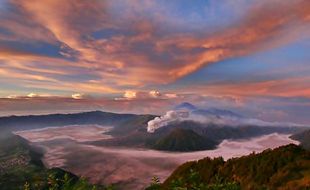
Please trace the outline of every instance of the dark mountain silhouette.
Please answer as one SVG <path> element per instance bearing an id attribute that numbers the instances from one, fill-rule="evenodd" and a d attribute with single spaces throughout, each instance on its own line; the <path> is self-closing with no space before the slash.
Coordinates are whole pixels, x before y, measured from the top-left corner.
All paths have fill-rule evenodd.
<path id="1" fill-rule="evenodd" d="M 146 115 L 124 114 L 96 111 L 91 112 L 87 112 L 70 114 L 60 114 L 40 115 L 18 116 L 0 117 L 0 127 L 4 127 L 10 130 L 20 130 L 40 128 L 54 126 L 78 125 L 90 124 L 109 125 L 118 126 L 130 121 L 137 119 L 141 117 L 147 117 L 152 118 L 156 116 Z"/>
<path id="2" fill-rule="evenodd" d="M 197 110 L 197 107 L 187 102 L 184 102 L 174 107 L 174 110 L 186 110 L 190 111 Z"/>
<path id="3" fill-rule="evenodd" d="M 156 142 L 153 146 L 153 148 L 158 150 L 173 151 L 195 151 L 202 150 L 211 149 L 215 148 L 217 143 L 204 137 L 199 135 L 193 131 L 189 129 L 175 128 L 167 135 L 157 140 Z"/>

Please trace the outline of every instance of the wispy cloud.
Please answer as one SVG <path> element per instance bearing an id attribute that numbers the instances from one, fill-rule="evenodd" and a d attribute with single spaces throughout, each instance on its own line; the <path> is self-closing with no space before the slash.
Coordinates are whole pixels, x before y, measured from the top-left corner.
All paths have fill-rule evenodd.
<path id="1" fill-rule="evenodd" d="M 156 14 L 151 17 L 144 15 L 145 11 L 155 6 L 160 11 L 160 6 L 154 2 L 146 1 L 146 7 L 137 6 L 134 2 L 124 4 L 129 8 L 125 12 L 127 19 L 123 15 L 113 14 L 114 3 L 103 1 L 95 1 L 91 2 L 71 0 L 65 1 L 33 1 L 15 0 L 9 5 L 16 8 L 17 12 L 9 12 L 4 15 L 0 16 L 3 23 L 2 27 L 12 33 L 11 37 L 21 41 L 22 37 L 21 31 L 27 32 L 27 39 L 33 42 L 44 42 L 57 45 L 59 53 L 58 58 L 48 58 L 48 55 L 44 56 L 3 47 L 2 56 L 3 61 L 11 65 L 11 69 L 24 73 L 32 68 L 31 72 L 46 76 L 46 70 L 55 73 L 50 77 L 57 78 L 57 74 L 69 74 L 78 70 L 79 74 L 89 73 L 106 85 L 113 89 L 125 85 L 129 85 L 133 87 L 139 87 L 149 84 L 166 84 L 192 73 L 209 64 L 235 57 L 251 54 L 294 41 L 303 36 L 301 32 L 308 32 L 310 8 L 309 1 L 276 1 L 260 3 L 254 3 L 255 6 L 248 10 L 244 17 L 230 27 L 226 27 L 214 33 L 207 32 L 192 33 L 174 32 L 171 27 L 166 30 L 161 30 L 160 22 L 163 18 Z M 25 67 L 30 62 L 40 61 L 41 68 Z M 54 65 L 44 71 L 44 67 L 48 67 L 48 59 L 52 59 Z M 108 30 L 114 31 L 112 36 L 104 37 Z M 18 60 L 18 64 L 13 65 L 8 62 L 12 59 Z M 101 33 L 103 37 L 98 38 L 92 35 L 96 32 Z M 120 16 L 124 20 L 117 20 Z M 32 33 L 26 31 L 31 28 Z M 28 22 L 22 22 L 25 18 Z"/>
<path id="2" fill-rule="evenodd" d="M 8 98 L 1 99 L 1 105 L 8 109 L 19 110 L 26 108 L 30 101 L 40 101 L 41 109 L 63 109 L 70 106 L 81 109 L 89 104 L 91 108 L 117 110 L 117 104 L 122 110 L 138 112 L 159 112 L 171 105 L 184 100 L 202 101 L 207 97 L 208 101 L 221 100 L 222 104 L 233 104 L 237 106 L 248 106 L 247 98 L 258 97 L 277 97 L 286 98 L 301 97 L 310 98 L 309 75 L 304 73 L 309 59 L 301 58 L 295 62 L 305 62 L 297 68 L 294 61 L 285 73 L 295 70 L 294 76 L 281 74 L 286 68 L 279 66 L 271 72 L 275 77 L 262 79 L 252 75 L 249 80 L 239 79 L 221 82 L 211 80 L 206 84 L 194 80 L 181 85 L 174 82 L 198 73 L 206 67 L 224 64 L 223 61 L 265 52 L 303 40 L 309 40 L 310 14 L 310 2 L 306 0 L 274 0 L 270 1 L 246 0 L 230 1 L 210 1 L 188 4 L 184 1 L 143 1 L 117 0 L 113 1 L 49 0 L 8 0 L 0 13 L 0 95 Z M 32 92 L 39 94 L 53 94 L 53 97 L 25 97 Z M 14 107 L 12 102 L 19 98 L 19 104 Z M 228 69 L 223 73 L 228 75 L 235 71 Z M 65 104 L 54 104 L 52 100 L 56 100 Z M 18 96 L 23 91 L 25 98 Z"/>
<path id="3" fill-rule="evenodd" d="M 191 86 L 191 90 L 197 93 L 207 94 L 212 95 L 230 95 L 242 97 L 257 96 L 267 96 L 290 97 L 306 97 L 310 98 L 310 90 L 309 86 L 310 78 L 308 77 L 292 77 L 294 78 L 277 79 L 273 80 L 253 81 L 245 81 L 236 83 L 230 82 L 232 83 L 220 83 L 205 85 L 196 85 Z M 180 89 L 180 91 L 186 91 L 186 89 Z"/>

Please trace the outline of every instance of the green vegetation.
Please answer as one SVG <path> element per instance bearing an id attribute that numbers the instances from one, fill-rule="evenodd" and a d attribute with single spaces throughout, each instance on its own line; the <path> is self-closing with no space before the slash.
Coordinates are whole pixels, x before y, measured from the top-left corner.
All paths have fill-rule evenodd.
<path id="1" fill-rule="evenodd" d="M 173 130 L 167 135 L 161 138 L 154 144 L 152 148 L 159 150 L 174 151 L 195 151 L 202 150 L 211 149 L 215 148 L 217 143 L 213 141 L 199 135 L 193 131 L 189 129 L 176 128 Z"/>
<path id="2" fill-rule="evenodd" d="M 85 179 L 81 179 L 78 177 L 70 173 L 58 168 L 46 169 L 43 165 L 41 161 L 42 154 L 38 151 L 29 146 L 26 140 L 18 136 L 14 135 L 10 133 L 6 133 L 5 135 L 1 134 L 0 139 L 0 189 L 11 190 L 98 190 L 109 189 L 102 186 L 89 184 Z"/>
<path id="3" fill-rule="evenodd" d="M 170 185 L 166 187 L 162 185 L 157 181 L 152 180 L 151 186 L 145 189 L 148 190 L 161 190 L 165 189 L 174 190 L 241 190 L 241 188 L 239 184 L 235 182 L 224 182 L 219 179 L 221 178 L 216 178 L 217 181 L 216 181 L 211 184 L 206 183 L 201 181 L 201 176 L 198 172 L 191 170 L 190 171 L 190 172 L 186 179 L 182 178 L 178 178 L 178 179 L 172 181 Z"/>
<path id="4" fill-rule="evenodd" d="M 198 190 L 221 189 L 229 189 L 233 190 L 242 189 L 251 189 L 255 190 L 266 189 L 293 189 L 295 190 L 310 189 L 310 152 L 296 145 L 288 145 L 272 150 L 267 150 L 258 154 L 253 153 L 253 154 L 239 158 L 231 159 L 225 162 L 222 158 L 217 158 L 213 159 L 207 158 L 198 161 L 188 162 L 178 167 L 168 179 L 162 184 L 152 184 L 147 190 L 164 190 L 168 189 L 179 190 Z"/>
<path id="5" fill-rule="evenodd" d="M 60 169 L 52 169 L 50 170 L 46 170 L 44 174 L 45 178 L 43 178 L 39 181 L 26 181 L 24 185 L 24 190 L 76 190 L 107 190 L 103 186 L 93 185 L 89 183 L 84 179 L 81 179 L 74 175 L 64 171 Z"/>

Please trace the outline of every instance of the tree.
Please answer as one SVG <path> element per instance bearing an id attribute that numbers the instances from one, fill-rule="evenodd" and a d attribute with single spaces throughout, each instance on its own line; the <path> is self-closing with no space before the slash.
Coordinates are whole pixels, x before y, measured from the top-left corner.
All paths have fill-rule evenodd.
<path id="1" fill-rule="evenodd" d="M 24 185 L 24 190 L 31 190 L 30 187 L 30 185 L 27 181 Z"/>

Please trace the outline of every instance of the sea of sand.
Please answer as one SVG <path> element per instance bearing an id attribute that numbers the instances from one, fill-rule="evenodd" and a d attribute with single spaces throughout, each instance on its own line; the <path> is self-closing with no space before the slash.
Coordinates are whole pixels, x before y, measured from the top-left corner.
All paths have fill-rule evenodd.
<path id="1" fill-rule="evenodd" d="M 233 157 L 238 157 L 249 154 L 253 152 L 260 152 L 269 148 L 274 148 L 291 143 L 298 144 L 298 142 L 289 138 L 290 135 L 275 133 L 245 140 L 224 140 L 215 150 L 201 151 L 185 153 L 167 152 L 145 149 L 135 149 L 112 147 L 106 147 L 90 145 L 85 142 L 114 138 L 104 133 L 111 130 L 112 126 L 86 125 L 79 126 L 52 127 L 41 129 L 14 132 L 19 135 L 28 140 L 35 146 L 39 146 L 45 149 L 43 161 L 48 168 L 59 167 L 78 175 L 86 178 L 94 183 L 109 184 L 116 184 L 120 185 L 127 190 L 135 190 L 142 189 L 148 185 L 153 176 L 159 177 L 162 181 L 166 179 L 176 167 L 185 162 L 200 159 L 206 157 L 222 157 L 226 160 Z"/>

